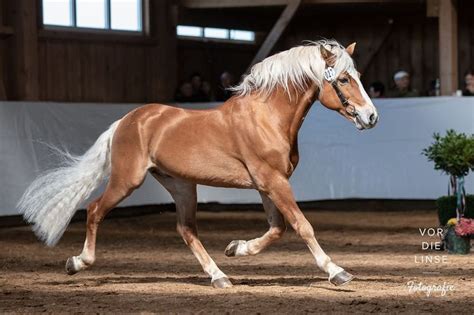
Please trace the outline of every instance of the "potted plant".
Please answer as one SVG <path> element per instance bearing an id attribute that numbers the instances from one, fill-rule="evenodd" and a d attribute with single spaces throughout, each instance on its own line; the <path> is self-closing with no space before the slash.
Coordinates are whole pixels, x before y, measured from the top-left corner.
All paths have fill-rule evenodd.
<path id="1" fill-rule="evenodd" d="M 437 200 L 438 214 L 440 225 L 445 227 L 445 234 L 444 241 L 446 249 L 450 252 L 464 254 L 468 253 L 470 248 L 470 237 L 474 228 L 474 221 L 467 218 L 474 218 L 474 195 L 465 195 L 464 177 L 468 175 L 470 170 L 474 170 L 474 135 L 468 136 L 463 133 L 457 133 L 453 130 L 448 130 L 443 138 L 438 132 L 434 134 L 434 142 L 428 147 L 423 150 L 423 153 L 429 160 L 434 162 L 436 170 L 440 170 L 450 176 L 450 182 L 448 190 L 448 196 L 443 196 Z"/>

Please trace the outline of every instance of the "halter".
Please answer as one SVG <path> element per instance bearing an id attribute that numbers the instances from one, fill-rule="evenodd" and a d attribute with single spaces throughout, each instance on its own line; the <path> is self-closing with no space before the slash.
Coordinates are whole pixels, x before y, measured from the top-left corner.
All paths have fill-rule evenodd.
<path id="1" fill-rule="evenodd" d="M 333 67 L 329 66 L 327 66 L 324 72 L 324 79 L 329 82 L 335 91 L 346 112 L 349 116 L 353 117 L 357 116 L 354 108 L 350 103 L 349 101 L 342 92 L 337 84 L 335 71 Z M 350 104 L 351 108 L 352 107 L 351 111 L 348 110 Z"/>

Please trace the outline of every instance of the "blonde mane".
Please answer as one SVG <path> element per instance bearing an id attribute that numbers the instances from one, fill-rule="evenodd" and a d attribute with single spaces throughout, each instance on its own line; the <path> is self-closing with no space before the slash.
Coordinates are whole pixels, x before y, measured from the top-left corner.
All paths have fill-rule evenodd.
<path id="1" fill-rule="evenodd" d="M 239 96 L 244 96 L 255 92 L 266 97 L 278 87 L 282 87 L 291 98 L 290 87 L 294 87 L 299 91 L 306 89 L 309 81 L 317 84 L 321 90 L 323 82 L 323 74 L 326 64 L 321 55 L 320 48 L 322 46 L 331 51 L 335 56 L 335 63 L 333 66 L 337 76 L 346 71 L 353 75 L 357 73 L 352 59 L 343 46 L 334 40 L 325 40 L 313 42 L 287 50 L 271 56 L 256 64 L 251 68 L 250 73 L 244 76 L 240 84 L 229 89 Z"/>

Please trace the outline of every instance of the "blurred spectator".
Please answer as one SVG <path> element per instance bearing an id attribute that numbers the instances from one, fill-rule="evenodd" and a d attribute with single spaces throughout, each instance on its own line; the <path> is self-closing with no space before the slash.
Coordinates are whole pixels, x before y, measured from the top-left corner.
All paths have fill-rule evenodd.
<path id="1" fill-rule="evenodd" d="M 192 84 L 193 101 L 196 102 L 206 102 L 210 100 L 206 95 L 203 90 L 203 83 L 202 76 L 198 73 L 194 73 L 190 78 L 191 86 Z"/>
<path id="2" fill-rule="evenodd" d="M 175 100 L 178 102 L 194 102 L 192 84 L 188 82 L 183 82 L 180 86 L 177 92 L 176 91 Z"/>
<path id="3" fill-rule="evenodd" d="M 410 74 L 407 72 L 402 70 L 395 73 L 393 79 L 394 79 L 395 87 L 389 94 L 390 97 L 418 97 L 419 95 L 418 91 L 414 89 L 411 88 L 410 83 Z"/>
<path id="4" fill-rule="evenodd" d="M 375 81 L 377 82 L 373 82 L 369 87 L 369 94 L 371 98 L 383 98 L 384 96 L 385 88 L 384 84 L 379 81 Z"/>
<path id="5" fill-rule="evenodd" d="M 463 90 L 463 96 L 474 96 L 474 69 L 472 69 L 470 70 L 465 73 L 464 81 L 465 79 L 465 86 Z"/>
<path id="6" fill-rule="evenodd" d="M 202 87 L 201 89 L 203 93 L 206 98 L 206 101 L 213 101 L 214 99 L 211 86 L 209 82 L 207 81 L 203 81 L 202 83 Z"/>
<path id="7" fill-rule="evenodd" d="M 221 74 L 220 79 L 220 84 L 217 91 L 216 96 L 216 100 L 219 101 L 225 101 L 229 99 L 232 95 L 232 92 L 227 89 L 231 87 L 232 87 L 234 83 L 234 78 L 232 74 L 226 71 Z"/>
<path id="8" fill-rule="evenodd" d="M 428 92 L 428 96 L 440 96 L 440 80 L 438 79 L 434 79 L 436 80 L 431 80 L 429 84 Z"/>
<path id="9" fill-rule="evenodd" d="M 202 78 L 200 74 L 201 73 L 196 72 L 192 74 L 190 78 L 190 81 L 192 85 L 193 91 L 195 92 L 200 90 L 202 85 Z"/>

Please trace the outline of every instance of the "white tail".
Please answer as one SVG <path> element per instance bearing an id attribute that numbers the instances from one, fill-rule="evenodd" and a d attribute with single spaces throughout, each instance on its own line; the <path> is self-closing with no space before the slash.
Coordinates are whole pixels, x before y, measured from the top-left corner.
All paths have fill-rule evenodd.
<path id="1" fill-rule="evenodd" d="M 112 138 L 119 122 L 117 120 L 99 137 L 95 143 L 84 155 L 76 157 L 66 153 L 62 153 L 64 166 L 48 171 L 34 180 L 24 193 L 17 206 L 26 221 L 32 223 L 35 234 L 49 246 L 54 246 L 60 239 L 77 209 L 101 183 L 104 179 L 110 175 L 111 167 L 110 155 Z"/>

